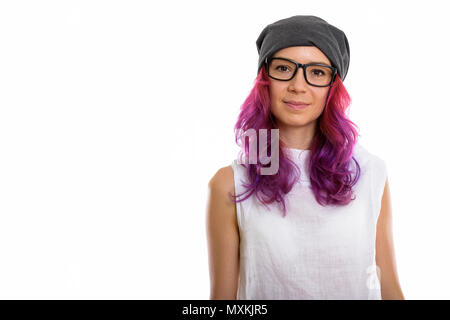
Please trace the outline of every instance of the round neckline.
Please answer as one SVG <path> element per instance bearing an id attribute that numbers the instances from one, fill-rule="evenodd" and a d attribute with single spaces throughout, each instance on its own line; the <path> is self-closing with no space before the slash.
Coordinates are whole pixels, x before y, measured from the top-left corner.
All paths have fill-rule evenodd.
<path id="1" fill-rule="evenodd" d="M 295 152 L 309 152 L 312 150 L 308 149 L 300 149 L 292 148 L 288 147 L 287 149 L 288 149 Z"/>
<path id="2" fill-rule="evenodd" d="M 311 150 L 309 149 L 303 149 L 287 148 L 289 155 L 290 153 L 291 159 L 292 159 L 303 162 L 305 161 L 305 159 L 311 155 Z"/>

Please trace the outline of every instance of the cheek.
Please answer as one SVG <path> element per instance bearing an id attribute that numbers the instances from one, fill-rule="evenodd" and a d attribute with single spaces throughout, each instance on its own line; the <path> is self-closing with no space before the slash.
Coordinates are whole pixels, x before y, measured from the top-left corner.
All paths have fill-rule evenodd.
<path id="1" fill-rule="evenodd" d="M 270 107 L 272 110 L 276 110 L 281 108 L 282 100 L 283 99 L 285 95 L 283 93 L 283 88 L 275 86 L 274 86 L 269 90 L 270 94 Z"/>
<path id="2" fill-rule="evenodd" d="M 318 102 L 322 103 L 325 102 L 327 96 L 328 90 L 329 89 L 319 88 L 314 88 L 313 92 L 312 90 L 313 97 L 315 102 L 320 103 Z"/>
<path id="3" fill-rule="evenodd" d="M 287 89 L 286 86 L 283 86 L 283 83 L 276 83 L 271 86 L 269 91 L 270 93 L 270 100 L 272 107 L 276 108 L 280 108 L 282 103 L 282 101 L 286 96 Z"/>
<path id="4" fill-rule="evenodd" d="M 320 113 L 322 112 L 325 106 L 328 90 L 315 90 L 317 91 L 313 92 L 313 98 L 315 106 L 315 110 L 319 112 Z"/>
<path id="5" fill-rule="evenodd" d="M 322 113 L 325 107 L 326 95 L 321 94 L 321 95 L 315 97 L 314 100 L 315 102 L 313 112 L 315 117 L 320 116 Z"/>
<path id="6" fill-rule="evenodd" d="M 281 92 L 283 89 L 275 84 L 272 83 L 269 87 L 269 91 L 271 99 L 272 100 L 273 100 L 279 97 Z"/>

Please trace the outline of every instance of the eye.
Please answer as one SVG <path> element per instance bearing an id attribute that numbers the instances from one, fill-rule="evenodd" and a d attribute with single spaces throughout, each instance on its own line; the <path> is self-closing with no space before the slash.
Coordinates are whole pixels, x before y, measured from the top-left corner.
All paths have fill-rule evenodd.
<path id="1" fill-rule="evenodd" d="M 325 72 L 323 70 L 317 69 L 313 69 L 312 71 L 313 75 L 317 76 L 321 76 L 325 75 Z"/>
<path id="2" fill-rule="evenodd" d="M 288 71 L 289 67 L 290 66 L 283 65 L 279 65 L 281 66 L 277 66 L 276 69 L 277 70 L 284 72 L 282 71 Z M 288 70 L 284 70 L 284 67 L 286 69 Z M 279 70 L 281 69 L 279 68 L 283 69 L 283 70 Z"/>

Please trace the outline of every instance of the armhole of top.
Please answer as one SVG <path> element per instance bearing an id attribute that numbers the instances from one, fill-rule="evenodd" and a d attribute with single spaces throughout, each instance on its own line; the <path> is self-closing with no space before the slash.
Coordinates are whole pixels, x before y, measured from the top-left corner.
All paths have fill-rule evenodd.
<path id="1" fill-rule="evenodd" d="M 242 193 L 240 186 L 240 177 L 239 170 L 237 160 L 233 160 L 231 164 L 232 170 L 233 168 L 234 186 L 234 196 L 238 195 L 238 194 Z M 241 219 L 242 211 L 241 205 L 242 207 L 242 202 L 237 202 L 235 204 L 237 219 L 239 228 L 242 229 L 242 223 Z"/>
<path id="2" fill-rule="evenodd" d="M 381 204 L 387 177 L 387 166 L 384 160 L 375 155 L 371 155 L 371 188 L 372 188 L 371 192 L 372 204 L 374 211 L 375 223 L 377 223 L 381 208 Z"/>

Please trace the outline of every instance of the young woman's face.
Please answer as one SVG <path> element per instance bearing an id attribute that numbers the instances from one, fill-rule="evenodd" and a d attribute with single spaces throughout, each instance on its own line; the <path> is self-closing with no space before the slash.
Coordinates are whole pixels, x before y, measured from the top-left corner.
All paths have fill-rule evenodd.
<path id="1" fill-rule="evenodd" d="M 299 68 L 294 78 L 289 81 L 281 81 L 269 78 L 270 82 L 269 88 L 270 94 L 271 110 L 277 121 L 279 127 L 291 126 L 295 127 L 302 126 L 307 126 L 313 124 L 321 114 L 324 108 L 328 91 L 331 87 L 317 87 L 309 85 L 304 78 L 303 69 Z M 282 49 L 273 54 L 273 57 L 281 57 L 291 59 L 299 63 L 305 64 L 313 62 L 320 62 L 332 66 L 330 61 L 316 46 L 295 46 Z M 309 104 L 307 107 L 300 110 L 294 110 L 285 103 L 287 101 L 303 102 Z"/>

